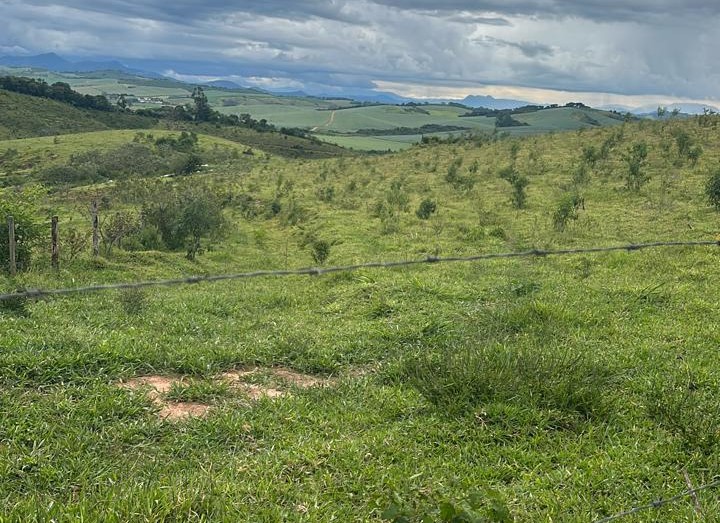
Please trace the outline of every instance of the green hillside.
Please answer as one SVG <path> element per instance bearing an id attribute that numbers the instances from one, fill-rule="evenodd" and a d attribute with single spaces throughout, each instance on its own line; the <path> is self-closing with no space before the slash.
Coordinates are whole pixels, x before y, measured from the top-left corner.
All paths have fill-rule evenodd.
<path id="1" fill-rule="evenodd" d="M 444 138 L 464 132 L 494 132 L 497 118 L 487 116 L 461 117 L 471 109 L 453 105 L 365 105 L 343 99 L 323 99 L 311 97 L 282 96 L 251 89 L 228 89 L 205 87 L 205 93 L 212 108 L 226 115 L 250 114 L 255 120 L 264 120 L 277 127 L 297 128 L 312 132 L 321 140 L 362 151 L 395 151 L 407 148 L 427 135 Z M 112 101 L 120 94 L 126 93 L 133 109 L 138 109 L 191 104 L 192 85 L 169 79 L 149 79 L 112 71 L 89 73 L 60 74 L 33 70 L 13 69 L 13 74 L 33 76 L 50 82 L 59 81 L 66 82 L 80 93 L 93 95 L 104 94 Z M 620 124 L 623 120 L 617 114 L 586 108 L 572 108 L 562 107 L 517 115 L 517 120 L 528 125 L 513 127 L 500 127 L 498 131 L 518 135 L 525 135 Z M 461 128 L 465 131 L 443 132 L 422 132 L 422 126 L 449 126 Z M 399 128 L 409 130 L 398 134 L 391 132 Z"/>
<path id="2" fill-rule="evenodd" d="M 154 124 L 154 120 L 130 114 L 110 113 L 78 109 L 69 105 L 41 98 L 32 97 L 0 90 L 0 140 L 4 140 L 37 136 L 49 136 L 62 134 L 113 129 L 136 129 L 150 127 Z"/>
<path id="3" fill-rule="evenodd" d="M 273 276 L 18 300 L 0 307 L 0 512 L 6 520 L 227 521 L 594 521 L 717 480 L 720 467 L 720 337 L 715 323 L 720 297 L 720 249 L 711 245 L 544 256 L 507 257 L 466 263 L 432 263 L 301 276 Z M 0 273 L 0 292 L 309 267 L 623 245 L 659 241 L 717 241 L 719 212 L 708 199 L 708 186 L 720 202 L 719 116 L 598 127 L 574 110 L 551 111 L 558 122 L 582 118 L 589 128 L 522 137 L 481 135 L 454 143 L 416 145 L 398 154 L 296 160 L 273 155 L 229 155 L 186 177 L 129 176 L 109 182 L 22 188 L 35 171 L 20 173 L 0 195 L 0 215 L 12 212 L 27 232 L 40 223 L 37 242 L 20 245 L 27 269 L 15 277 Z M 630 515 L 633 522 L 720 521 L 717 488 Z M 33 169 L 43 169 L 85 144 L 59 141 L 18 141 L 18 154 L 45 154 Z M 94 199 L 101 203 L 100 257 L 91 256 L 89 203 Z M 48 216 L 60 218 L 60 269 L 50 268 Z M 173 141 L 143 138 L 156 154 L 183 154 L 177 130 Z M 203 153 L 214 150 L 212 139 L 200 136 Z"/>
<path id="4" fill-rule="evenodd" d="M 232 126 L 163 120 L 136 115 L 131 112 L 110 112 L 85 109 L 79 109 L 71 105 L 44 98 L 36 97 L 0 90 L 0 141 L 43 136 L 51 136 L 110 130 L 149 130 L 153 129 L 186 131 L 215 136 L 229 140 L 273 154 L 295 158 L 303 157 L 312 158 L 332 157 L 347 154 L 347 151 L 328 143 L 276 132 L 261 132 L 242 126 Z"/>

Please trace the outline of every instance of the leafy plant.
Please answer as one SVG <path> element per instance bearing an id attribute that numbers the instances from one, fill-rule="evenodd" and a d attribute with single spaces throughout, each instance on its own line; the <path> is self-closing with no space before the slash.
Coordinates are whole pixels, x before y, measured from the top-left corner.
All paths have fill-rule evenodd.
<path id="1" fill-rule="evenodd" d="M 429 219 L 437 210 L 437 206 L 436 202 L 426 197 L 420 204 L 418 208 L 415 213 L 418 218 L 425 220 Z"/>
<path id="2" fill-rule="evenodd" d="M 320 239 L 316 239 L 310 243 L 311 254 L 314 261 L 319 265 L 323 265 L 328 258 L 330 254 L 331 247 L 331 243 L 325 240 Z"/>
<path id="3" fill-rule="evenodd" d="M 394 502 L 389 505 L 382 514 L 382 518 L 393 523 L 427 522 L 456 523 L 512 523 L 514 520 L 503 496 L 497 491 L 486 489 L 483 494 L 475 492 L 459 499 L 452 499 L 430 500 L 434 506 L 429 508 L 422 508 L 414 509 L 405 507 L 401 499 L 397 495 Z"/>
<path id="4" fill-rule="evenodd" d="M 578 220 L 578 211 L 580 208 L 584 208 L 584 198 L 577 194 L 568 194 L 562 198 L 553 214 L 553 227 L 558 231 L 564 231 L 570 221 Z"/>
<path id="5" fill-rule="evenodd" d="M 716 210 L 720 211 L 720 168 L 716 168 L 706 180 L 705 191 L 708 201 Z"/>
<path id="6" fill-rule="evenodd" d="M 18 270 L 28 270 L 31 264 L 32 248 L 42 239 L 43 229 L 39 219 L 39 207 L 45 192 L 41 186 L 28 186 L 22 189 L 8 189 L 0 190 L 0 250 L 0 270 L 9 271 L 9 240 L 7 222 L 7 217 L 12 216 L 15 224 L 16 266 Z"/>
<path id="7" fill-rule="evenodd" d="M 518 173 L 514 166 L 510 165 L 500 171 L 499 177 L 509 182 L 512 188 L 511 201 L 514 207 L 518 209 L 524 208 L 526 203 L 527 198 L 526 189 L 530 182 L 528 178 Z"/>
<path id="8" fill-rule="evenodd" d="M 216 236 L 221 232 L 225 222 L 222 212 L 222 206 L 219 196 L 203 186 L 189 186 L 182 189 L 176 188 L 164 191 L 157 194 L 154 202 L 144 206 L 141 215 L 143 223 L 156 228 L 164 244 L 171 249 L 186 249 L 186 257 L 191 260 L 203 250 L 201 238 Z"/>
<path id="9" fill-rule="evenodd" d="M 627 151 L 623 158 L 627 164 L 628 170 L 626 174 L 626 185 L 628 189 L 637 192 L 651 177 L 641 169 L 645 164 L 648 154 L 648 145 L 644 142 L 639 142 L 632 145 Z"/>

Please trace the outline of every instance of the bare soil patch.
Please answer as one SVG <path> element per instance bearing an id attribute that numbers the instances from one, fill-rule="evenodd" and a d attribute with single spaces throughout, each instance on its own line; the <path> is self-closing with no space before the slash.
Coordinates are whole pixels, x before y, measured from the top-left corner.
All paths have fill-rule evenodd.
<path id="1" fill-rule="evenodd" d="M 192 417 L 204 417 L 210 409 L 210 405 L 194 402 L 167 402 L 158 413 L 159 418 L 172 421 L 177 420 L 181 420 Z"/>
<path id="2" fill-rule="evenodd" d="M 287 387 L 305 388 L 330 386 L 336 382 L 335 378 L 323 378 L 301 373 L 287 368 L 279 367 L 269 368 L 255 367 L 224 372 L 214 379 L 224 381 L 254 402 L 263 398 L 277 399 L 291 394 Z M 195 402 L 178 402 L 169 400 L 165 397 L 175 384 L 182 383 L 184 378 L 180 376 L 149 375 L 132 378 L 119 383 L 119 387 L 135 391 L 141 391 L 145 393 L 147 398 L 160 408 L 158 415 L 161 419 L 176 421 L 207 415 L 212 406 L 203 403 Z M 267 376 L 269 383 L 255 383 L 249 381 L 253 378 L 258 376 Z"/>
<path id="3" fill-rule="evenodd" d="M 221 378 L 231 382 L 242 382 L 251 376 L 266 373 L 272 378 L 286 385 L 291 385 L 300 388 L 307 388 L 319 386 L 328 386 L 333 384 L 335 380 L 331 378 L 323 378 L 298 372 L 290 369 L 281 367 L 267 368 L 261 368 L 257 368 L 231 371 L 222 374 Z"/>
<path id="4" fill-rule="evenodd" d="M 210 405 L 197 402 L 176 402 L 167 400 L 164 396 L 171 390 L 173 384 L 182 383 L 183 378 L 175 376 L 150 375 L 132 378 L 123 382 L 119 383 L 119 387 L 135 391 L 144 391 L 146 395 L 155 405 L 159 406 L 158 417 L 165 420 L 176 421 L 194 417 L 200 417 L 205 416 L 210 409 Z"/>

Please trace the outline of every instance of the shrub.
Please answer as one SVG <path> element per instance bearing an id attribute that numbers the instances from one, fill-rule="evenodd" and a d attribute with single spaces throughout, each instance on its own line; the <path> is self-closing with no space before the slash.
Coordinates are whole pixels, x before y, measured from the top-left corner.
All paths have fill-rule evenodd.
<path id="1" fill-rule="evenodd" d="M 196 153 L 191 153 L 175 162 L 173 169 L 173 173 L 180 175 L 188 175 L 198 171 L 201 167 L 203 163 L 203 159 Z"/>
<path id="2" fill-rule="evenodd" d="M 320 201 L 326 202 L 330 202 L 334 199 L 335 195 L 335 190 L 333 186 L 324 186 L 317 189 L 316 193 L 317 197 Z"/>
<path id="3" fill-rule="evenodd" d="M 695 167 L 703 153 L 703 149 L 700 145 L 696 145 L 698 146 L 693 147 L 688 151 L 687 156 L 688 160 L 689 160 L 692 167 Z"/>
<path id="4" fill-rule="evenodd" d="M 529 184 L 529 178 L 519 174 L 512 165 L 501 170 L 499 176 L 510 183 L 512 188 L 511 201 L 515 208 L 520 209 L 525 207 L 527 196 L 525 190 Z"/>
<path id="5" fill-rule="evenodd" d="M 629 148 L 624 156 L 628 169 L 626 176 L 626 185 L 628 189 L 637 192 L 650 179 L 649 175 L 641 170 L 646 161 L 648 153 L 648 145 L 644 142 L 639 142 L 634 144 Z"/>
<path id="6" fill-rule="evenodd" d="M 416 216 L 421 219 L 425 220 L 429 219 L 431 215 L 435 213 L 437 209 L 437 204 L 432 199 L 426 198 L 420 203 L 419 207 L 416 211 Z"/>
<path id="7" fill-rule="evenodd" d="M 582 157 L 583 163 L 591 167 L 594 167 L 601 155 L 593 145 L 588 145 L 582 147 Z"/>
<path id="8" fill-rule="evenodd" d="M 577 194 L 570 194 L 563 197 L 553 214 L 553 225 L 556 231 L 564 231 L 569 221 L 578 219 L 578 211 L 582 206 L 584 209 L 584 198 Z"/>
<path id="9" fill-rule="evenodd" d="M 720 168 L 717 168 L 708 178 L 706 182 L 705 191 L 708 201 L 716 210 L 720 211 Z"/>
<path id="10" fill-rule="evenodd" d="M 208 189 L 202 186 L 195 186 L 182 189 L 177 188 L 161 192 L 156 195 L 153 202 L 144 206 L 141 215 L 144 226 L 154 227 L 158 232 L 164 245 L 173 250 L 185 248 L 187 252 L 187 258 L 193 260 L 197 254 L 202 252 L 201 238 L 208 236 L 212 237 L 220 233 L 225 223 L 222 212 L 222 204 L 220 198 Z"/>
<path id="11" fill-rule="evenodd" d="M 26 270 L 31 266 L 32 249 L 41 239 L 43 232 L 42 227 L 38 220 L 40 202 L 44 192 L 41 186 L 30 186 L 20 190 L 0 189 L 0 270 L 4 271 L 9 270 L 9 238 L 7 232 L 7 217 L 12 215 L 15 225 L 16 263 L 17 270 Z"/>
<path id="12" fill-rule="evenodd" d="M 319 265 L 323 265 L 328 258 L 330 254 L 331 247 L 331 243 L 325 240 L 316 239 L 310 243 L 311 254 L 314 261 Z"/>
<path id="13" fill-rule="evenodd" d="M 394 180 L 391 184 L 390 190 L 386 192 L 386 202 L 393 208 L 403 212 L 407 212 L 410 198 L 404 188 L 402 180 Z"/>
<path id="14" fill-rule="evenodd" d="M 462 158 L 458 157 L 449 167 L 445 179 L 455 189 L 469 191 L 474 187 L 476 179 L 471 175 L 477 171 L 477 162 L 471 165 L 468 171 L 472 174 L 464 175 L 460 174 L 459 168 L 462 164 Z"/>
<path id="15" fill-rule="evenodd" d="M 83 232 L 75 228 L 65 228 L 60 238 L 60 251 L 65 257 L 67 261 L 72 261 L 84 250 L 88 247 L 91 231 L 87 230 Z"/>

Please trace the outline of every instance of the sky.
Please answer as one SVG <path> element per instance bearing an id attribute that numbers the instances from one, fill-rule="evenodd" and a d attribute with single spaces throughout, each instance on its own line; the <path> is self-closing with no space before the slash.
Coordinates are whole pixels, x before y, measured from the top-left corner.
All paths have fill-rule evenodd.
<path id="1" fill-rule="evenodd" d="M 113 57 L 130 65 L 150 68 L 181 79 L 230 79 L 245 85 L 332 94 L 377 89 L 408 96 L 432 98 L 461 98 L 471 93 L 543 103 L 582 101 L 591 105 L 618 104 L 630 106 L 688 101 L 719 105 L 720 93 L 720 0 L 245 0 L 147 0 L 140 2 L 125 0 L 64 1 L 44 0 L 0 0 L 0 56 L 52 52 L 74 58 Z"/>

